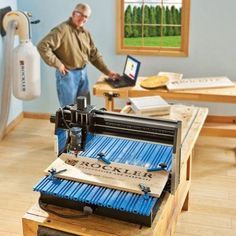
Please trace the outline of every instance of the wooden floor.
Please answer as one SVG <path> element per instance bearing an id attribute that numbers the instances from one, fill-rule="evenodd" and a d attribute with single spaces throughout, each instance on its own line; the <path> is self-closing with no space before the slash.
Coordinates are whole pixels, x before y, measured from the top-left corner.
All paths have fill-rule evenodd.
<path id="1" fill-rule="evenodd" d="M 198 141 L 193 162 L 193 175 L 190 199 L 190 210 L 181 214 L 176 230 L 175 236 L 197 235 L 206 236 L 210 235 L 219 236 L 236 236 L 236 156 L 235 158 L 236 139 L 201 137 Z M 38 199 L 38 194 L 32 191 L 32 188 L 43 175 L 43 170 L 54 160 L 53 145 L 53 125 L 46 120 L 42 120 L 24 119 L 0 144 L 0 213 L 0 236 L 18 236 L 22 235 L 21 218 L 26 210 Z"/>
<path id="2" fill-rule="evenodd" d="M 200 137 L 197 143 L 193 160 L 193 169 L 192 182 L 190 194 L 190 210 L 187 212 L 182 212 L 176 230 L 175 236 L 195 235 L 208 236 L 236 236 L 236 155 L 236 139 L 205 137 Z"/>
<path id="3" fill-rule="evenodd" d="M 53 151 L 53 124 L 51 124 L 46 120 L 42 120 L 24 119 L 0 144 L 0 225 L 0 236 L 14 236 L 22 235 L 22 230 L 21 219 L 25 211 L 37 200 L 39 195 L 32 191 L 32 187 L 38 182 L 43 175 L 43 170 L 55 159 Z"/>

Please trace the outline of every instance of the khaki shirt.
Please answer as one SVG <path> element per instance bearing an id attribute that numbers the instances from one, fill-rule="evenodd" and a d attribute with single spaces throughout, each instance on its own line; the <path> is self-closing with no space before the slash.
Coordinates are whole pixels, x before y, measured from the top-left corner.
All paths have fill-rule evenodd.
<path id="1" fill-rule="evenodd" d="M 80 68 L 84 67 L 89 61 L 98 69 L 102 72 L 107 75 L 109 74 L 109 69 L 105 64 L 101 55 L 95 45 L 89 32 L 83 28 L 77 29 L 73 23 L 71 18 L 68 20 L 62 23 L 58 26 L 54 28 L 41 40 L 37 46 L 39 52 L 44 61 L 50 66 L 58 68 L 63 64 L 69 69 L 73 69 Z"/>

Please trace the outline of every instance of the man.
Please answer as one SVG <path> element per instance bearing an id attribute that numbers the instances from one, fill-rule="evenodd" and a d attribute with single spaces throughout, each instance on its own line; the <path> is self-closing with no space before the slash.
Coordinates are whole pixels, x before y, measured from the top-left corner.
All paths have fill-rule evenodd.
<path id="1" fill-rule="evenodd" d="M 50 33 L 43 38 L 39 43 L 37 47 L 42 58 L 48 65 L 56 68 L 56 78 L 58 98 L 61 106 L 69 105 L 75 103 L 77 96 L 86 96 L 88 105 L 90 103 L 89 86 L 86 64 L 90 62 L 99 70 L 107 76 L 112 77 L 117 74 L 108 69 L 108 68 L 105 64 L 101 55 L 95 45 L 89 32 L 84 27 L 84 25 L 87 21 L 91 13 L 90 5 L 79 3 L 72 12 L 72 15 L 69 19 L 58 26 L 52 29 Z"/>

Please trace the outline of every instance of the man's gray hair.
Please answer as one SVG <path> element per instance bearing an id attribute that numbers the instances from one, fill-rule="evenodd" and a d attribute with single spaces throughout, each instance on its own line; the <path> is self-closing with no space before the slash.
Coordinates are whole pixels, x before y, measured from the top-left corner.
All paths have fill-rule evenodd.
<path id="1" fill-rule="evenodd" d="M 89 12 L 90 15 L 91 13 L 91 9 L 89 5 L 88 4 L 80 3 L 78 4 L 77 4 L 74 10 L 76 11 L 85 10 Z"/>

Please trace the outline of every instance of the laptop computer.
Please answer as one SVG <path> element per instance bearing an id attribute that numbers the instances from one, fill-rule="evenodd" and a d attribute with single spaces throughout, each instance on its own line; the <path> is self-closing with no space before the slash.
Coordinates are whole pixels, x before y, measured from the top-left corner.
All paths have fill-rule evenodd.
<path id="1" fill-rule="evenodd" d="M 135 86 L 138 75 L 141 62 L 134 58 L 129 55 L 127 55 L 127 56 L 123 72 L 123 75 L 119 75 L 115 78 L 107 78 L 105 79 L 108 84 L 115 88 L 118 88 L 131 86 Z"/>

